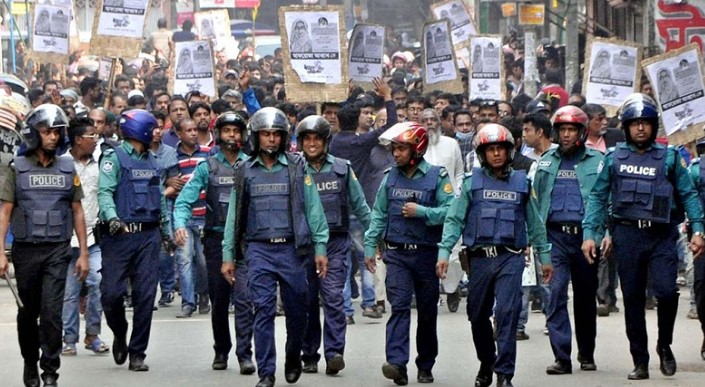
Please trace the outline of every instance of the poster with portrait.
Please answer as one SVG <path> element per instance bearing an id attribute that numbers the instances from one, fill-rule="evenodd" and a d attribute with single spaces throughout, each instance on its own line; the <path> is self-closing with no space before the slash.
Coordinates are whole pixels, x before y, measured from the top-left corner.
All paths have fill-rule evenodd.
<path id="1" fill-rule="evenodd" d="M 230 18 L 226 9 L 220 9 L 203 12 L 196 12 L 194 15 L 194 20 L 196 31 L 200 40 L 206 40 L 211 41 L 215 51 L 225 50 L 228 57 L 232 59 L 236 58 L 238 53 L 237 47 L 237 43 L 231 33 L 230 26 Z"/>
<path id="2" fill-rule="evenodd" d="M 72 10 L 70 7 L 38 4 L 34 7 L 33 18 L 33 30 L 32 49 L 35 54 L 42 53 L 49 53 L 61 55 L 69 55 L 69 49 L 70 22 Z"/>
<path id="3" fill-rule="evenodd" d="M 108 57 L 101 57 L 99 60 L 98 76 L 102 79 L 109 79 L 112 71 L 113 59 Z"/>
<path id="4" fill-rule="evenodd" d="M 477 29 L 469 12 L 462 0 L 450 0 L 431 5 L 431 9 L 436 20 L 448 19 L 450 23 L 450 28 L 452 43 L 456 48 L 467 46 L 468 40 L 471 36 L 477 35 Z"/>
<path id="5" fill-rule="evenodd" d="M 501 47 L 502 41 L 502 37 L 498 35 L 479 35 L 470 38 L 470 68 L 468 80 L 469 84 L 469 97 L 471 100 L 476 98 L 498 100 L 504 100 L 506 86 L 504 82 L 503 53 Z"/>
<path id="6" fill-rule="evenodd" d="M 361 83 L 371 83 L 374 77 L 382 78 L 382 67 L 384 51 L 385 33 L 385 27 L 380 25 L 356 24 L 352 33 L 351 39 L 348 45 L 350 51 L 349 56 L 349 76 L 351 80 Z"/>
<path id="7" fill-rule="evenodd" d="M 423 77 L 426 90 L 442 90 L 452 93 L 462 93 L 462 83 L 456 61 L 455 51 L 451 41 L 450 32 L 450 25 L 448 19 L 442 19 L 442 20 L 426 23 L 423 29 L 422 38 L 423 50 L 424 54 L 423 61 L 424 72 Z"/>
<path id="8" fill-rule="evenodd" d="M 654 95 L 661 112 L 662 127 L 669 139 L 669 144 L 684 144 L 702 137 L 705 124 L 705 87 L 703 81 L 702 55 L 697 44 L 691 44 L 678 49 L 644 60 L 642 66 L 652 85 Z"/>
<path id="9" fill-rule="evenodd" d="M 336 84 L 342 81 L 341 41 L 338 31 L 341 21 L 339 12 L 287 12 L 285 16 L 285 21 L 289 52 L 288 58 L 291 66 L 297 74 L 301 82 L 312 83 L 327 83 Z"/>
<path id="10" fill-rule="evenodd" d="M 601 105 L 607 110 L 609 116 L 615 115 L 624 100 L 629 94 L 639 91 L 639 84 L 641 76 L 641 65 L 642 47 L 636 43 L 613 39 L 592 38 L 587 42 L 586 61 L 583 83 L 584 94 L 587 102 Z"/>
<path id="11" fill-rule="evenodd" d="M 94 19 L 92 37 L 90 45 L 92 54 L 100 56 L 121 57 L 136 57 L 140 52 L 144 27 L 149 7 L 149 0 L 97 0 L 96 9 Z"/>
<path id="12" fill-rule="evenodd" d="M 198 91 L 211 97 L 216 96 L 213 57 L 210 42 L 203 40 L 198 41 L 180 42 L 175 43 L 175 62 L 173 86 L 173 94 L 185 95 L 190 92 Z"/>

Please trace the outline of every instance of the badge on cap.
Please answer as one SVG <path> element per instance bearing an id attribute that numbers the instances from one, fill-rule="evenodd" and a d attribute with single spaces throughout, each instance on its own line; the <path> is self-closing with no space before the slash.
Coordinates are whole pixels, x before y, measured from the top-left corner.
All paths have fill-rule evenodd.
<path id="1" fill-rule="evenodd" d="M 109 161 L 104 162 L 104 163 L 102 167 L 102 171 L 106 173 L 111 173 L 113 170 L 113 163 Z"/>

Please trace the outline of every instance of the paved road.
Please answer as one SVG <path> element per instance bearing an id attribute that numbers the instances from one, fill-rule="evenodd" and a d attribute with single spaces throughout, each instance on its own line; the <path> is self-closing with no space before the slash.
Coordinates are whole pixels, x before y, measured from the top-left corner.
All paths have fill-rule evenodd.
<path id="1" fill-rule="evenodd" d="M 237 365 L 232 360 L 228 371 L 212 371 L 210 367 L 213 354 L 209 316 L 198 316 L 183 320 L 174 318 L 178 308 L 168 307 L 155 312 L 151 341 L 146 361 L 152 369 L 146 373 L 135 373 L 127 370 L 127 365 L 115 366 L 111 355 L 101 356 L 80 348 L 76 357 L 62 359 L 59 382 L 64 386 L 74 387 L 117 386 L 210 386 L 221 385 L 254 386 L 257 382 L 257 376 L 239 376 Z M 543 315 L 531 313 L 527 331 L 531 340 L 518 342 L 518 365 L 515 380 L 515 386 L 622 386 L 626 385 L 651 386 L 705 386 L 705 362 L 700 359 L 699 350 L 703 338 L 697 320 L 687 320 L 687 294 L 683 295 L 678 316 L 673 350 L 678 361 L 678 373 L 672 378 L 664 378 L 658 370 L 658 358 L 654 351 L 650 367 L 651 381 L 628 382 L 626 376 L 632 367 L 622 313 L 598 319 L 598 331 L 596 361 L 598 365 L 598 372 L 584 373 L 574 368 L 574 375 L 548 377 L 543 370 L 553 361 L 548 339 L 541 332 L 544 325 Z M 384 360 L 384 320 L 373 320 L 361 317 L 358 312 L 356 324 L 349 327 L 347 337 L 348 345 L 345 356 L 347 368 L 336 377 L 328 377 L 322 373 L 302 376 L 297 386 L 314 386 L 394 386 L 392 382 L 382 377 L 380 368 Z M 464 303 L 458 313 L 450 313 L 443 306 L 438 320 L 440 353 L 434 371 L 437 386 L 466 386 L 471 384 L 479 366 L 472 343 L 469 323 L 464 313 Z M 22 361 L 17 342 L 15 316 L 16 308 L 8 287 L 3 281 L 0 286 L 0 387 L 22 386 Z M 651 347 L 655 347 L 656 327 L 656 311 L 648 311 L 647 316 Z M 282 351 L 285 327 L 283 318 L 276 318 L 278 348 Z M 279 386 L 286 385 L 283 375 L 283 359 L 279 358 L 277 377 Z M 410 384 L 415 384 L 415 367 L 413 361 L 409 366 Z M 107 343 L 112 343 L 112 335 L 105 324 L 103 338 Z M 322 361 L 319 365 L 322 372 L 324 365 Z"/>

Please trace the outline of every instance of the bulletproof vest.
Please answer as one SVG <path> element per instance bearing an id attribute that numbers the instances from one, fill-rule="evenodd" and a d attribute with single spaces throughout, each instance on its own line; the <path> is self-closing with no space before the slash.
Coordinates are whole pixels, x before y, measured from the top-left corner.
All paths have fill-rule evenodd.
<path id="1" fill-rule="evenodd" d="M 297 243 L 310 244 L 311 233 L 307 223 L 304 208 L 303 183 L 304 177 L 303 167 L 295 169 L 301 173 L 293 178 L 294 185 L 290 176 L 289 168 L 282 168 L 276 172 L 266 171 L 259 167 L 247 164 L 245 174 L 245 194 L 249 199 L 247 203 L 247 217 L 245 223 L 245 239 L 251 241 L 265 241 L 275 238 L 292 238 L 296 236 Z"/>
<path id="2" fill-rule="evenodd" d="M 234 178 L 234 171 L 232 167 L 221 162 L 213 155 L 207 159 L 209 175 L 209 181 L 206 196 L 206 202 L 207 210 L 205 220 L 205 227 L 209 229 L 225 226 L 229 201 L 233 190 Z"/>
<path id="3" fill-rule="evenodd" d="M 473 172 L 472 178 L 472 200 L 467 218 L 467 222 L 463 232 L 463 244 L 467 246 L 483 245 L 504 246 L 518 249 L 527 247 L 526 210 L 525 205 L 529 190 L 527 176 L 524 171 L 514 171 L 506 181 L 487 176 L 481 169 L 476 168 Z"/>
<path id="4" fill-rule="evenodd" d="M 613 175 L 611 189 L 614 215 L 623 218 L 637 220 L 647 220 L 662 223 L 669 223 L 673 196 L 673 187 L 670 181 L 666 178 L 665 163 L 667 148 L 654 148 L 642 154 L 627 149 L 619 148 L 615 151 L 613 165 Z"/>
<path id="5" fill-rule="evenodd" d="M 146 159 L 133 159 L 120 147 L 115 147 L 114 150 L 120 164 L 121 177 L 114 194 L 114 200 L 118 217 L 124 222 L 142 222 L 147 223 L 160 222 L 161 204 L 160 175 L 154 158 L 148 151 Z"/>
<path id="6" fill-rule="evenodd" d="M 73 213 L 71 207 L 73 196 L 73 183 L 74 171 L 73 160 L 68 158 L 56 158 L 53 165 L 45 168 L 40 166 L 23 156 L 19 156 L 14 159 L 16 174 L 16 185 L 15 194 L 17 205 L 12 212 L 12 225 L 15 240 L 21 242 L 62 242 L 71 240 L 73 229 Z"/>
<path id="7" fill-rule="evenodd" d="M 562 159 L 559 168 L 551 195 L 551 203 L 548 222 L 565 223 L 574 223 L 581 222 L 584 216 L 584 211 L 582 197 L 575 167 L 577 164 L 578 159 Z"/>
<path id="8" fill-rule="evenodd" d="M 428 226 L 425 219 L 419 217 L 407 218 L 402 215 L 402 207 L 410 201 L 426 207 L 437 207 L 436 188 L 441 168 L 437 166 L 431 166 L 427 173 L 418 179 L 410 179 L 400 172 L 398 167 L 390 168 L 385 187 L 388 199 L 388 210 L 387 225 L 384 239 L 389 242 L 403 244 L 415 244 L 431 246 L 435 246 L 441 241 L 442 231 L 442 225 Z"/>
<path id="9" fill-rule="evenodd" d="M 335 158 L 331 170 L 327 172 L 314 173 L 312 176 L 315 182 L 327 220 L 330 233 L 347 233 L 349 228 L 349 218 L 347 176 L 348 168 L 348 164 L 342 159 Z"/>

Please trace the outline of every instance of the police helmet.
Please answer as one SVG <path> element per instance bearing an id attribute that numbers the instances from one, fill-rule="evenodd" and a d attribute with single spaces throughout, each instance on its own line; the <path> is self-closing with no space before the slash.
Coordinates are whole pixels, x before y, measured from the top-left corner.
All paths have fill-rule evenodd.
<path id="1" fill-rule="evenodd" d="M 328 154 L 328 147 L 332 138 L 331 124 L 322 117 L 317 115 L 313 115 L 305 118 L 297 125 L 296 132 L 297 149 L 303 152 L 303 139 L 307 133 L 315 133 L 324 139 L 324 154 Z"/>
<path id="2" fill-rule="evenodd" d="M 497 124 L 487 124 L 477 133 L 473 140 L 473 146 L 476 155 L 479 159 L 482 166 L 486 166 L 485 148 L 493 144 L 498 144 L 506 147 L 507 151 L 507 166 L 513 159 L 515 150 L 514 149 L 514 139 L 510 131 L 504 126 Z"/>
<path id="3" fill-rule="evenodd" d="M 651 137 L 649 143 L 653 143 L 656 138 L 659 126 L 659 112 L 656 102 L 650 97 L 641 93 L 633 93 L 626 98 L 619 111 L 619 117 L 622 128 L 625 134 L 626 143 L 633 143 L 629 130 L 629 125 L 636 120 L 646 120 L 651 124 L 652 128 Z"/>
<path id="4" fill-rule="evenodd" d="M 39 132 L 41 128 L 60 128 L 60 140 L 57 147 L 60 148 L 67 144 L 66 137 L 69 120 L 64 111 L 57 105 L 47 103 L 38 106 L 27 114 L 23 127 L 20 133 L 23 137 L 26 145 L 26 151 L 31 151 L 37 149 L 41 144 Z"/>
<path id="5" fill-rule="evenodd" d="M 276 130 L 281 132 L 282 136 L 281 142 L 277 153 L 284 153 L 290 128 L 287 116 L 279 109 L 272 107 L 265 107 L 256 112 L 251 118 L 247 126 L 247 141 L 250 149 L 254 156 L 260 152 L 259 138 L 258 134 L 260 130 Z"/>
<path id="6" fill-rule="evenodd" d="M 559 132 L 561 124 L 571 124 L 577 126 L 579 131 L 578 141 L 576 142 L 575 146 L 584 147 L 587 136 L 587 131 L 588 115 L 581 109 L 571 105 L 567 105 L 557 110 L 551 119 L 553 130 L 553 143 L 560 143 L 560 137 Z"/>
<path id="7" fill-rule="evenodd" d="M 403 144 L 407 144 L 411 146 L 413 151 L 412 160 L 412 164 L 423 158 L 428 146 L 429 141 L 427 131 L 423 126 L 416 122 L 402 122 L 394 125 L 383 133 L 379 138 L 380 143 L 383 145 L 387 145 L 391 143 Z"/>
<path id="8" fill-rule="evenodd" d="M 240 114 L 229 111 L 221 114 L 216 120 L 214 134 L 216 144 L 222 147 L 225 147 L 232 151 L 238 151 L 242 146 L 242 138 L 245 134 L 247 126 L 247 122 Z M 231 143 L 224 143 L 220 137 L 220 129 L 226 125 L 232 125 L 238 128 L 241 134 L 241 139 L 239 142 Z"/>
<path id="9" fill-rule="evenodd" d="M 120 129 L 124 138 L 132 139 L 146 145 L 150 144 L 152 140 L 152 131 L 158 124 L 156 119 L 152 114 L 145 110 L 141 109 L 133 109 L 122 113 L 119 122 Z"/>

